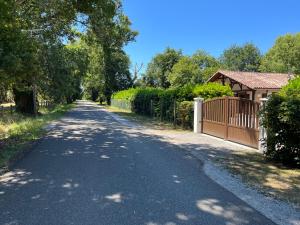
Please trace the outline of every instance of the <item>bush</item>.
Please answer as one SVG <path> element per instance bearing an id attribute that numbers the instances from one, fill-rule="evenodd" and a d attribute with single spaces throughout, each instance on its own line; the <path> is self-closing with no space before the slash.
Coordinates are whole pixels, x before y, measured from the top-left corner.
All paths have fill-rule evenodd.
<path id="1" fill-rule="evenodd" d="M 288 84 L 284 87 L 283 87 L 279 93 L 282 96 L 296 97 L 300 97 L 300 76 L 299 76 L 294 79 L 290 80 Z"/>
<path id="2" fill-rule="evenodd" d="M 233 94 L 229 86 L 224 86 L 214 83 L 210 83 L 203 85 L 199 85 L 195 87 L 188 85 L 178 88 L 171 88 L 166 90 L 155 88 L 133 88 L 118 92 L 112 95 L 112 106 L 124 109 L 129 110 L 135 113 L 150 116 L 158 117 L 162 120 L 171 122 L 175 122 L 185 128 L 193 128 L 193 98 L 200 95 L 206 99 L 223 96 L 232 96 Z M 176 115 L 173 114 L 176 109 Z"/>
<path id="3" fill-rule="evenodd" d="M 207 83 L 202 85 L 198 85 L 193 89 L 194 96 L 201 97 L 205 99 L 211 99 L 217 97 L 229 96 L 233 96 L 233 93 L 231 89 L 228 85 L 224 86 L 222 84 L 214 83 Z"/>
<path id="4" fill-rule="evenodd" d="M 194 102 L 190 101 L 184 101 L 179 103 L 177 111 L 177 121 L 178 125 L 180 125 L 184 128 L 189 129 L 193 129 L 193 120 L 194 106 Z"/>
<path id="5" fill-rule="evenodd" d="M 299 78 L 292 81 L 285 87 L 282 90 L 279 94 L 273 94 L 267 103 L 265 108 L 261 111 L 263 124 L 266 129 L 267 133 L 267 138 L 266 142 L 267 146 L 265 154 L 269 158 L 273 160 L 281 162 L 286 165 L 293 166 L 300 166 L 300 97 L 299 93 L 300 91 L 299 86 L 300 82 Z"/>

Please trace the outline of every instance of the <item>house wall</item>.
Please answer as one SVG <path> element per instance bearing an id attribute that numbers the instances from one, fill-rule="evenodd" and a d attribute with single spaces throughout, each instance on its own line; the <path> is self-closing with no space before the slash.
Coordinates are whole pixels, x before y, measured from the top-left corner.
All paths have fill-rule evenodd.
<path id="1" fill-rule="evenodd" d="M 267 94 L 267 96 L 268 96 L 275 92 L 277 92 L 281 89 L 259 89 L 255 90 L 255 95 L 253 100 L 252 97 L 252 91 L 245 91 L 244 94 L 248 94 L 250 100 L 260 101 L 261 98 L 264 97 L 263 94 Z M 235 84 L 232 88 L 232 90 L 235 94 L 235 96 L 238 96 L 238 94 L 241 94 L 240 89 L 241 91 L 240 86 L 239 84 Z M 225 81 L 225 84 L 230 85 L 230 81 L 227 77 L 224 81 Z M 242 84 L 242 88 L 243 90 L 250 89 L 247 86 L 243 85 Z M 215 82 L 222 84 L 222 80 L 216 80 Z"/>

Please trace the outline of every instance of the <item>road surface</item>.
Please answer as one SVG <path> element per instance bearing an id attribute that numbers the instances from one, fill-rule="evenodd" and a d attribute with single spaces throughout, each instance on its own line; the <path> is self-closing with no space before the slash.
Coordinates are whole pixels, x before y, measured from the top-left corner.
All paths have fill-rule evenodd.
<path id="1" fill-rule="evenodd" d="M 110 113 L 104 111 L 94 104 L 80 100 L 76 108 L 59 121 L 42 141 L 36 146 L 34 150 L 16 165 L 11 172 L 2 177 L 0 183 L 0 224 L 51 224 L 55 225 L 64 224 L 143 225 L 171 225 L 178 224 L 221 225 L 230 224 L 268 225 L 273 223 L 251 207 L 207 177 L 202 170 L 202 163 L 178 147 L 162 140 L 157 136 L 143 134 L 142 130 L 134 129 L 120 123 L 111 117 Z"/>

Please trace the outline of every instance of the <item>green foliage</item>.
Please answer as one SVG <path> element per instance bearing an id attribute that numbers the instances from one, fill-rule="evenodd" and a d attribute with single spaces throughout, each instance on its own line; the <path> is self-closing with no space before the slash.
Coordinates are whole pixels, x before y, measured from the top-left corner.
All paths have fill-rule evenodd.
<path id="1" fill-rule="evenodd" d="M 200 67 L 194 62 L 192 58 L 188 57 L 185 56 L 180 59 L 173 67 L 171 71 L 168 75 L 168 80 L 170 83 L 172 87 L 181 87 L 190 84 L 195 84 L 198 82 L 202 82 L 202 79 L 200 78 L 201 74 Z"/>
<path id="2" fill-rule="evenodd" d="M 285 93 L 283 95 L 273 94 L 271 98 L 268 101 L 265 108 L 261 112 L 262 117 L 263 125 L 266 129 L 267 133 L 266 147 L 267 146 L 265 154 L 268 158 L 282 163 L 289 166 L 296 166 L 300 167 L 300 100 L 299 95 L 286 96 Z M 297 92 L 299 93 L 299 88 Z"/>
<path id="3" fill-rule="evenodd" d="M 148 65 L 146 72 L 142 79 L 142 84 L 143 82 L 146 86 L 157 87 L 167 88 L 171 85 L 170 84 L 168 80 L 168 75 L 171 71 L 174 65 L 179 61 L 182 56 L 182 52 L 180 50 L 176 50 L 171 48 L 167 48 L 164 52 L 155 56 L 154 57 Z"/>
<path id="4" fill-rule="evenodd" d="M 20 101 L 16 101 L 17 109 L 23 109 L 29 113 L 33 112 L 36 93 L 43 98 L 57 102 L 71 102 L 81 97 L 81 84 L 83 83 L 87 91 L 86 95 L 97 99 L 100 93 L 105 94 L 108 101 L 112 92 L 130 87 L 132 83 L 129 71 L 129 58 L 122 49 L 128 42 L 133 41 L 138 32 L 130 30 L 131 22 L 123 12 L 121 2 L 113 0 L 101 1 L 88 0 L 84 1 L 40 1 L 36 0 L 20 1 L 6 0 L 8 1 L 0 1 L 0 68 L 1 92 L 5 93 L 9 90 L 15 90 L 14 93 Z M 84 29 L 76 30 L 79 26 Z"/>
<path id="5" fill-rule="evenodd" d="M 212 56 L 205 52 L 206 51 L 198 50 L 194 55 L 193 53 L 192 59 L 198 66 L 201 72 L 200 73 L 199 77 L 196 78 L 198 79 L 194 79 L 194 83 L 196 84 L 203 83 L 209 79 L 213 74 L 217 72 L 220 67 L 220 62 Z"/>
<path id="6" fill-rule="evenodd" d="M 221 55 L 221 60 L 222 66 L 226 69 L 236 71 L 258 71 L 261 61 L 261 55 L 260 51 L 257 47 L 252 44 L 247 43 L 246 45 L 240 46 L 234 45 L 228 49 L 224 50 L 222 57 Z"/>
<path id="7" fill-rule="evenodd" d="M 115 93 L 112 97 L 112 106 L 124 109 L 138 114 L 156 117 L 164 121 L 168 121 L 186 128 L 191 129 L 193 126 L 193 98 L 200 95 L 206 99 L 215 97 L 226 96 L 232 96 L 233 94 L 229 87 L 214 83 L 208 83 L 210 84 L 199 85 L 195 87 L 191 85 L 187 85 L 183 87 L 165 89 L 153 88 L 133 88 Z"/>
<path id="8" fill-rule="evenodd" d="M 131 101 L 135 99 L 136 96 L 139 91 L 139 90 L 143 90 L 138 88 L 137 89 L 131 88 L 129 89 L 117 92 L 112 95 L 112 99 L 123 100 L 127 100 Z"/>
<path id="9" fill-rule="evenodd" d="M 267 52 L 262 61 L 262 64 L 260 68 L 261 71 L 270 72 L 276 72 L 285 73 L 292 72 L 290 73 L 300 74 L 300 33 L 294 34 L 296 35 L 289 34 L 279 37 L 276 41 L 273 47 Z"/>
<path id="10" fill-rule="evenodd" d="M 230 87 L 228 86 L 223 86 L 222 84 L 214 83 L 207 83 L 202 85 L 198 85 L 194 88 L 193 92 L 195 96 L 204 98 L 205 99 L 209 99 L 217 97 L 229 96 L 233 96 L 233 93 Z"/>
<path id="11" fill-rule="evenodd" d="M 44 133 L 44 128 L 46 124 L 53 120 L 57 119 L 73 107 L 72 103 L 67 105 L 57 105 L 53 108 L 49 109 L 42 109 L 38 117 L 27 116 L 17 113 L 12 114 L 10 113 L 6 114 L 0 118 L 0 142 L 1 146 L 0 157 L 0 168 L 4 166 L 8 160 L 12 158 L 20 151 L 22 151 L 23 146 L 31 142 L 40 138 Z"/>
<path id="12" fill-rule="evenodd" d="M 183 101 L 178 103 L 177 116 L 177 123 L 186 129 L 193 129 L 193 122 L 194 106 L 194 102 L 192 101 Z"/>
<path id="13" fill-rule="evenodd" d="M 300 76 L 297 77 L 289 81 L 289 83 L 281 89 L 279 93 L 281 96 L 290 97 L 296 97 L 300 98 Z"/>

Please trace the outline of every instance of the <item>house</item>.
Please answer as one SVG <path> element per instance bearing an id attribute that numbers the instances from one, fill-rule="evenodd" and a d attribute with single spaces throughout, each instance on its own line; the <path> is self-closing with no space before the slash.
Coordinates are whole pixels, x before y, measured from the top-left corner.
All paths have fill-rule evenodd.
<path id="1" fill-rule="evenodd" d="M 276 73 L 270 73 L 248 72 L 242 72 L 232 71 L 220 70 L 214 74 L 207 82 L 216 82 L 220 83 L 224 85 L 228 84 L 231 88 L 234 93 L 234 96 L 259 101 L 260 98 L 264 98 L 273 93 L 279 91 L 282 87 L 286 85 L 291 77 L 292 76 L 288 74 Z"/>

